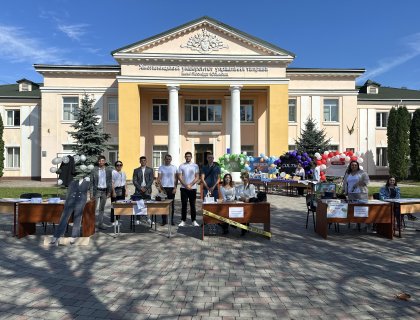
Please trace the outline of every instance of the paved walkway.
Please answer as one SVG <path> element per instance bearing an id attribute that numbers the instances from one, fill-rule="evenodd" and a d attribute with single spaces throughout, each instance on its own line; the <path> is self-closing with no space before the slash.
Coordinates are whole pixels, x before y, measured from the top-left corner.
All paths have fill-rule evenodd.
<path id="1" fill-rule="evenodd" d="M 265 319 L 420 319 L 420 233 L 415 231 L 417 221 L 408 223 L 402 239 L 387 240 L 367 231 L 359 232 L 342 224 L 339 234 L 330 229 L 329 240 L 324 240 L 315 234 L 311 225 L 305 230 L 306 212 L 304 199 L 270 195 L 268 199 L 272 205 L 272 239 L 268 240 L 260 236 L 250 233 L 241 238 L 239 230 L 232 229 L 228 235 L 207 236 L 203 242 L 200 238 L 201 229 L 192 227 L 176 228 L 172 239 L 166 238 L 166 227 L 158 226 L 158 232 L 152 231 L 145 226 L 138 226 L 135 233 L 129 233 L 127 221 L 123 221 L 123 234 L 117 238 L 113 237 L 112 229 L 96 233 L 88 246 L 73 246 L 47 247 L 43 245 L 43 236 L 39 235 L 18 239 L 11 237 L 11 215 L 0 215 L 0 319 Z M 410 301 L 397 300 L 394 295 L 402 292 L 410 293 Z M 177 221 L 179 221 L 179 199 L 177 199 Z M 49 225 L 47 233 L 53 232 Z M 43 233 L 38 227 L 38 235 Z"/>

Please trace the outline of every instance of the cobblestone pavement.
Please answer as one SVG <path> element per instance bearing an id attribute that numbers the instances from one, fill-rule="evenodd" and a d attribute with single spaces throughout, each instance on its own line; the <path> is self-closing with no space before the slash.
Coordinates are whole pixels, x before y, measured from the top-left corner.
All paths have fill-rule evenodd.
<path id="1" fill-rule="evenodd" d="M 174 227 L 174 236 L 170 240 L 166 236 L 166 227 L 158 226 L 157 233 L 141 224 L 133 234 L 128 227 L 128 219 L 123 220 L 123 232 L 117 239 L 113 235 L 113 228 L 94 234 L 88 246 L 70 246 L 48 247 L 43 245 L 43 230 L 39 226 L 36 235 L 20 239 L 11 237 L 12 216 L 6 214 L 0 215 L 0 319 L 7 319 L 404 319 L 420 319 L 420 239 L 419 222 L 408 222 L 401 238 L 385 239 L 369 231 L 358 231 L 343 224 L 338 234 L 331 228 L 328 240 L 324 240 L 314 233 L 312 225 L 305 229 L 306 209 L 304 198 L 269 195 L 268 199 L 272 205 L 272 240 L 248 232 L 243 238 L 238 229 L 231 229 L 228 235 L 207 236 L 201 241 L 201 229 L 190 226 L 181 228 Z M 397 300 L 395 295 L 402 292 L 410 293 L 409 301 Z M 180 200 L 177 194 L 176 222 L 180 220 Z M 48 225 L 47 233 L 52 234 L 52 226 Z M 202 219 L 200 210 L 198 220 Z"/>

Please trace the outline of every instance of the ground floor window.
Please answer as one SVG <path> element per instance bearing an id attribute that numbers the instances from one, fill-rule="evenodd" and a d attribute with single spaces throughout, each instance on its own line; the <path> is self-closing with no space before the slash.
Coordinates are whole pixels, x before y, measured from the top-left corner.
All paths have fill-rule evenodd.
<path id="1" fill-rule="evenodd" d="M 246 155 L 249 156 L 253 156 L 254 154 L 254 146 L 252 145 L 245 145 L 241 146 L 241 153 L 246 152 Z"/>
<path id="2" fill-rule="evenodd" d="M 160 166 L 164 164 L 164 156 L 168 153 L 168 149 L 166 145 L 156 145 L 154 146 L 153 147 L 153 167 L 154 169 L 158 169 Z"/>
<path id="3" fill-rule="evenodd" d="M 20 147 L 6 147 L 6 166 L 9 168 L 20 168 Z"/>
<path id="4" fill-rule="evenodd" d="M 379 166 L 384 167 L 388 165 L 388 161 L 387 148 L 385 147 L 379 147 L 381 148 L 376 148 L 376 166 Z"/>
<path id="5" fill-rule="evenodd" d="M 296 145 L 288 145 L 288 150 L 297 150 Z"/>
<path id="6" fill-rule="evenodd" d="M 111 146 L 111 149 L 108 150 L 108 163 L 110 163 L 113 167 L 118 158 L 118 147 L 116 146 Z"/>

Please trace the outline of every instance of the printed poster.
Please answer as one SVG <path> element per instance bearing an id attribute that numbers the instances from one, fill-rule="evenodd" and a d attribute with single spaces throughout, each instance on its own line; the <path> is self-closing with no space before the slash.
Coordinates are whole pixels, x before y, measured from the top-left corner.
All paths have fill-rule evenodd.
<path id="1" fill-rule="evenodd" d="M 229 207 L 229 218 L 243 218 L 244 216 L 244 208 L 242 207 Z"/>
<path id="2" fill-rule="evenodd" d="M 347 218 L 348 206 L 348 204 L 346 203 L 329 203 L 327 207 L 327 218 Z"/>
<path id="3" fill-rule="evenodd" d="M 369 207 L 365 206 L 354 206 L 354 217 L 368 217 Z"/>

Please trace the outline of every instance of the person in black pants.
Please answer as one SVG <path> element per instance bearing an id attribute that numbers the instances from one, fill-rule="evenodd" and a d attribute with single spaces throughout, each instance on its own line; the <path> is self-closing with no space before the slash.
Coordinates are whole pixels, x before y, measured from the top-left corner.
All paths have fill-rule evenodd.
<path id="1" fill-rule="evenodd" d="M 156 184 L 159 191 L 165 193 L 168 199 L 173 199 L 172 205 L 171 220 L 171 225 L 175 225 L 174 220 L 174 206 L 175 196 L 177 189 L 177 167 L 171 164 L 172 158 L 170 154 L 166 154 L 164 160 L 164 165 L 160 166 L 158 170 L 158 176 Z M 162 214 L 162 225 L 166 225 L 167 221 L 167 216 Z"/>
<path id="2" fill-rule="evenodd" d="M 120 200 L 125 200 L 126 194 L 126 176 L 125 172 L 122 171 L 123 163 L 119 160 L 114 163 L 115 168 L 116 169 L 112 171 L 112 185 L 111 202 L 114 202 Z M 111 212 L 110 219 L 111 223 L 115 224 L 114 210 L 115 209 L 111 208 Z M 117 216 L 117 220 L 119 220 L 119 216 Z"/>

